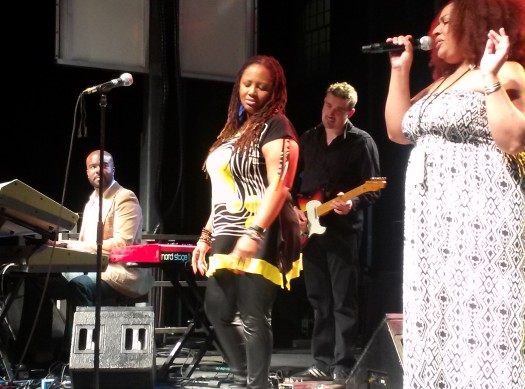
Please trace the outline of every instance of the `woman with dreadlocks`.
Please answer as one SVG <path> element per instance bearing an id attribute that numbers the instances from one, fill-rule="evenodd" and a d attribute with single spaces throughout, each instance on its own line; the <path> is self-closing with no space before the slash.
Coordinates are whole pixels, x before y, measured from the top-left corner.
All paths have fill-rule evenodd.
<path id="1" fill-rule="evenodd" d="M 292 186 L 298 158 L 297 133 L 285 114 L 287 98 L 286 80 L 281 66 L 277 60 L 268 56 L 255 56 L 248 60 L 237 75 L 230 100 L 226 124 L 209 150 L 204 169 L 209 175 L 212 186 L 212 211 L 191 258 L 193 271 L 209 276 L 205 297 L 205 311 L 214 329 L 225 360 L 234 374 L 234 386 L 251 388 L 267 388 L 273 343 L 271 323 L 271 309 L 279 287 L 289 288 L 290 279 L 298 276 L 300 250 L 298 222 L 294 212 L 289 191 Z M 205 261 L 209 253 L 209 264 Z"/>

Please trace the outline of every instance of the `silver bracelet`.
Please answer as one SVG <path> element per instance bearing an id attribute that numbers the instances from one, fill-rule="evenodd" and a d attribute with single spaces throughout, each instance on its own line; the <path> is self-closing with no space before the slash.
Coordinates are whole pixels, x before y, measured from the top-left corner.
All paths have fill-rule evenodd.
<path id="1" fill-rule="evenodd" d="M 485 95 L 488 95 L 494 92 L 495 92 L 501 88 L 501 82 L 497 81 L 499 82 L 497 82 L 490 86 L 488 88 L 486 85 L 484 89 Z"/>
<path id="2" fill-rule="evenodd" d="M 255 230 L 250 228 L 245 230 L 244 235 L 248 236 L 251 239 L 259 243 L 262 242 L 263 238 L 263 235 Z"/>

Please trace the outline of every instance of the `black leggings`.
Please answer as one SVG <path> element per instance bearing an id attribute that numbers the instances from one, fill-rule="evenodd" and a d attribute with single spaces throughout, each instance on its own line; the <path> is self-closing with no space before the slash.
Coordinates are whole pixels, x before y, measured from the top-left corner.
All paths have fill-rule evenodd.
<path id="1" fill-rule="evenodd" d="M 213 276 L 208 280 L 205 298 L 205 311 L 214 328 L 219 343 L 224 353 L 223 357 L 232 370 L 234 374 L 240 377 L 247 377 L 247 388 L 260 389 L 268 387 L 268 380 L 273 344 L 273 336 L 271 324 L 271 310 L 279 287 L 260 275 L 247 273 L 243 274 L 236 274 L 228 270 L 221 270 L 215 272 Z"/>

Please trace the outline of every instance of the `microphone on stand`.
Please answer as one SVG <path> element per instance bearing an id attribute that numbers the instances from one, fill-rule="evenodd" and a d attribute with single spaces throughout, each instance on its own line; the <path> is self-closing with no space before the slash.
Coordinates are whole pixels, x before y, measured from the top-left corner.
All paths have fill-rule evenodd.
<path id="1" fill-rule="evenodd" d="M 400 51 L 404 51 L 405 49 L 404 45 L 398 45 L 391 42 L 384 42 L 382 43 L 373 43 L 369 45 L 362 46 L 362 52 L 372 54 L 389 52 Z M 416 40 L 412 40 L 412 42 L 414 49 L 426 51 L 430 50 L 432 47 L 433 41 L 431 37 L 427 36 L 424 36 Z"/>
<path id="2" fill-rule="evenodd" d="M 81 94 L 103 93 L 107 93 L 114 88 L 122 86 L 129 86 L 133 84 L 133 79 L 131 74 L 127 73 L 123 73 L 120 77 L 104 83 L 85 89 Z"/>

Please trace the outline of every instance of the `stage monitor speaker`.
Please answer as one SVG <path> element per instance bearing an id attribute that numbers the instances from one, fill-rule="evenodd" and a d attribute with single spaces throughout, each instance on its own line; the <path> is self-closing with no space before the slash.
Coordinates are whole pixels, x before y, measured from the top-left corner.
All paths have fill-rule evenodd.
<path id="1" fill-rule="evenodd" d="M 99 359 L 98 380 L 100 388 L 123 389 L 153 389 L 156 370 L 154 336 L 154 313 L 152 307 L 101 307 L 100 316 Z M 94 368 L 94 345 L 95 307 L 78 307 L 74 316 L 71 351 L 69 368 L 73 389 L 92 389 L 95 383 Z"/>
<path id="2" fill-rule="evenodd" d="M 402 333 L 402 324 L 403 318 L 402 314 L 391 313 L 384 316 L 386 316 L 378 327 L 374 332 L 351 372 L 346 383 L 346 389 L 401 389 L 403 385 Z"/>

